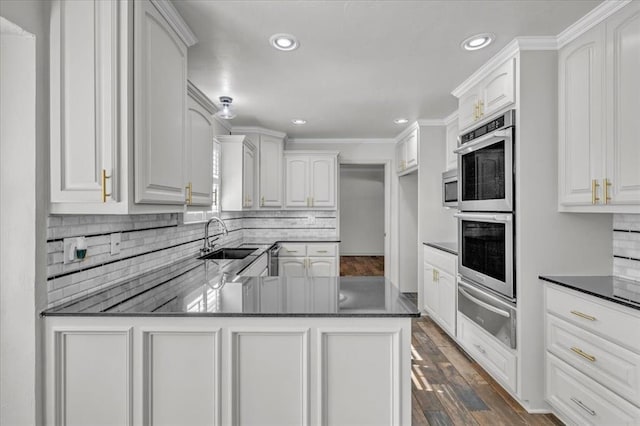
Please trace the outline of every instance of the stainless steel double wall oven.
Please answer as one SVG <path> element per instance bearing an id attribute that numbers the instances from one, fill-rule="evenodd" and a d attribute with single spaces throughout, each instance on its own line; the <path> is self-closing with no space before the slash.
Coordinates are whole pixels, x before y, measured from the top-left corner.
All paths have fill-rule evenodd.
<path id="1" fill-rule="evenodd" d="M 515 348 L 516 300 L 514 243 L 515 201 L 514 184 L 515 180 L 514 167 L 515 110 L 510 110 L 461 135 L 456 152 L 458 156 L 458 207 L 460 211 L 455 214 L 458 220 L 459 255 L 458 260 L 459 283 L 458 292 L 458 310 L 510 347 Z"/>

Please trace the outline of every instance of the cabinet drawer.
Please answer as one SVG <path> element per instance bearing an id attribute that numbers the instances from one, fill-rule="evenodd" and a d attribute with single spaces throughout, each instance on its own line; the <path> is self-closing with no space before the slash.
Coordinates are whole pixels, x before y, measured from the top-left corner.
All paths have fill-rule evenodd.
<path id="1" fill-rule="evenodd" d="M 634 406 L 607 389 L 549 353 L 546 354 L 546 400 L 565 418 L 576 424 L 583 425 L 637 425 L 640 421 L 640 409 Z"/>
<path id="2" fill-rule="evenodd" d="M 307 256 L 324 257 L 324 256 L 331 257 L 336 257 L 336 244 L 307 244 Z"/>
<path id="3" fill-rule="evenodd" d="M 517 377 L 517 360 L 516 355 L 487 333 L 462 314 L 457 313 L 457 337 L 459 342 L 470 355 L 482 366 L 498 381 L 513 391 L 516 391 Z"/>
<path id="4" fill-rule="evenodd" d="M 279 257 L 295 257 L 306 256 L 306 244 L 296 243 L 280 243 L 281 248 L 279 252 Z"/>
<path id="5" fill-rule="evenodd" d="M 427 246 L 424 246 L 424 262 L 432 265 L 437 268 L 447 272 L 451 275 L 456 276 L 457 256 L 450 254 L 438 249 Z"/>
<path id="6" fill-rule="evenodd" d="M 622 308 L 610 307 L 602 303 L 595 301 L 595 298 L 571 291 L 564 291 L 546 284 L 546 296 L 545 300 L 546 310 L 579 326 L 616 342 L 636 352 L 640 352 L 640 316 L 636 316 L 623 311 Z"/>
<path id="7" fill-rule="evenodd" d="M 640 401 L 640 355 L 619 346 L 554 316 L 547 314 L 547 323 L 546 346 L 549 351 L 593 379 L 630 401 Z"/>

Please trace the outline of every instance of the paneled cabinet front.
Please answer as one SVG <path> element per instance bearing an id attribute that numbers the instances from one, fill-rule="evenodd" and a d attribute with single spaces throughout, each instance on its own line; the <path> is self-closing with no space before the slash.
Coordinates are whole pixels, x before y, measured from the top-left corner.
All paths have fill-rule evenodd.
<path id="1" fill-rule="evenodd" d="M 396 169 L 398 174 L 401 175 L 407 174 L 417 169 L 418 165 L 418 128 L 414 127 L 409 133 L 401 137 L 401 139 L 397 142 L 395 151 L 396 157 Z"/>
<path id="2" fill-rule="evenodd" d="M 323 209 L 330 208 L 336 209 L 337 203 L 337 154 L 319 153 L 315 154 L 287 151 L 285 155 L 285 207 L 306 209 L 315 208 Z"/>
<path id="3" fill-rule="evenodd" d="M 331 277 L 339 275 L 338 266 L 338 245 L 335 243 L 312 243 L 308 244 L 294 243 L 282 243 L 280 252 L 279 263 L 279 275 L 290 277 Z"/>
<path id="4" fill-rule="evenodd" d="M 282 195 L 283 189 L 283 182 L 282 178 L 283 172 L 283 138 L 260 134 L 259 151 L 259 207 L 264 208 L 277 208 L 282 207 L 283 203 Z"/>
<path id="5" fill-rule="evenodd" d="M 226 135 L 217 137 L 221 145 L 221 156 L 224 160 L 221 170 L 221 207 L 223 211 L 237 211 L 254 208 L 254 193 L 256 158 L 256 146 L 244 135 Z"/>
<path id="6" fill-rule="evenodd" d="M 157 212 L 178 212 L 184 209 L 186 191 L 187 95 L 187 47 L 185 35 L 186 27 L 180 30 L 170 24 L 167 10 L 171 5 L 165 5 L 163 15 L 151 1 L 78 1 L 56 0 L 51 2 L 50 37 L 50 150 L 51 213 L 121 214 Z"/>
<path id="7" fill-rule="evenodd" d="M 445 169 L 446 171 L 457 169 L 457 154 L 454 153 L 454 150 L 457 149 L 457 141 L 459 134 L 459 129 L 458 122 L 454 121 L 447 126 L 446 131 L 446 140 Z"/>
<path id="8" fill-rule="evenodd" d="M 456 321 L 457 305 L 456 301 L 457 293 L 456 279 L 457 273 L 457 266 L 456 268 L 457 257 L 434 248 L 426 246 L 424 247 L 423 286 L 422 300 L 424 308 L 439 325 L 453 337 L 455 337 L 456 331 Z"/>
<path id="9" fill-rule="evenodd" d="M 515 102 L 515 60 L 513 57 L 489 73 L 486 77 L 470 90 L 459 96 L 458 111 L 458 122 L 460 130 L 464 130 L 471 126 L 477 122 L 481 121 Z"/>
<path id="10" fill-rule="evenodd" d="M 636 213 L 640 205 L 640 146 L 640 123 L 637 119 L 637 113 L 640 109 L 640 83 L 636 77 L 640 72 L 640 62 L 637 41 L 640 37 L 640 3 L 632 2 L 561 49 L 559 56 L 559 209 L 563 211 L 617 213 Z"/>
<path id="11" fill-rule="evenodd" d="M 190 96 L 188 105 L 187 124 L 187 137 L 186 152 L 187 162 L 186 169 L 187 179 L 186 188 L 187 192 L 186 197 L 187 205 L 212 206 L 213 172 L 213 132 L 212 113 Z"/>

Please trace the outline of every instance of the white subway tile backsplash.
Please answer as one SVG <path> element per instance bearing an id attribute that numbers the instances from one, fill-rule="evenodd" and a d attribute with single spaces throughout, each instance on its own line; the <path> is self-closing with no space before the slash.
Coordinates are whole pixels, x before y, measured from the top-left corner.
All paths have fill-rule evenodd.
<path id="1" fill-rule="evenodd" d="M 203 245 L 204 223 L 183 223 L 180 214 L 149 214 L 139 215 L 49 216 L 47 234 L 47 273 L 48 307 L 56 306 L 110 287 L 119 282 L 131 279 L 135 276 L 195 255 Z M 276 239 L 337 238 L 337 220 L 335 211 L 294 212 L 290 211 L 224 212 L 221 215 L 229 231 L 228 236 L 224 237 L 218 224 L 212 224 L 209 235 L 219 237 L 216 243 L 220 245 L 237 245 L 243 242 L 264 242 Z M 87 236 L 88 256 L 84 261 L 67 264 L 63 263 L 63 238 Z M 121 232 L 121 250 L 119 255 L 110 255 L 110 233 Z"/>
<path id="2" fill-rule="evenodd" d="M 613 253 L 614 257 L 613 262 L 614 273 L 612 274 L 635 280 L 640 280 L 640 214 L 615 214 L 613 221 Z"/>

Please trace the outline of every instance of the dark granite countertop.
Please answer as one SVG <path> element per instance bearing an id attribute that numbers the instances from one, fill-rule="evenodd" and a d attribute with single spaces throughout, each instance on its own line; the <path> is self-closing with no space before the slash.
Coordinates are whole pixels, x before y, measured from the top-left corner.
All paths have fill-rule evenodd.
<path id="1" fill-rule="evenodd" d="M 626 279 L 614 276 L 539 276 L 540 279 L 574 290 L 615 303 L 640 310 L 640 282 Z"/>
<path id="2" fill-rule="evenodd" d="M 85 297 L 42 312 L 42 316 L 168 316 L 275 317 L 419 317 L 419 310 L 394 285 L 383 277 L 249 277 L 237 275 L 275 243 L 271 242 L 256 243 L 244 242 L 241 246 L 257 248 L 247 258 L 239 260 L 201 260 L 195 257 L 180 261 L 121 282 Z M 338 242 L 325 240 L 306 240 L 298 242 Z"/>
<path id="3" fill-rule="evenodd" d="M 457 256 L 458 254 L 458 243 L 456 242 L 424 242 L 423 244 L 446 252 Z"/>

